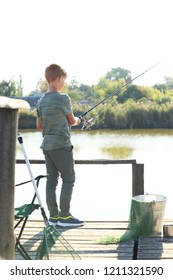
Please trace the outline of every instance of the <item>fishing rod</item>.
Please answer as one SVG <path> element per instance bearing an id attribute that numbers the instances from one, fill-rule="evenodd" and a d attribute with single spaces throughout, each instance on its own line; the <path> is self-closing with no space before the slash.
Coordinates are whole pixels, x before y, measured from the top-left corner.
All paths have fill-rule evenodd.
<path id="1" fill-rule="evenodd" d="M 165 59 L 155 64 L 138 75 L 134 78 L 127 82 L 121 87 L 115 91 L 111 93 L 102 100 L 97 103 L 92 107 L 88 110 L 81 114 L 79 117 L 83 122 L 82 130 L 87 129 L 90 127 L 95 124 L 95 120 L 92 118 L 91 117 L 88 121 L 85 117 L 85 116 L 101 104 L 102 104 L 108 99 L 114 96 L 115 95 L 117 95 L 116 97 L 118 98 L 119 97 L 121 93 L 118 95 L 117 94 L 122 91 L 123 88 L 128 88 L 132 86 L 132 82 L 149 71 L 165 61 Z"/>

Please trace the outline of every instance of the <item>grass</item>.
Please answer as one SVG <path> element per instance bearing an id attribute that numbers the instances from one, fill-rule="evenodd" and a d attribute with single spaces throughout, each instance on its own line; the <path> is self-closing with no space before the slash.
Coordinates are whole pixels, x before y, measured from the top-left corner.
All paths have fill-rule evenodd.
<path id="1" fill-rule="evenodd" d="M 98 242 L 100 244 L 104 245 L 108 245 L 115 244 L 123 242 L 129 242 L 134 241 L 136 237 L 133 231 L 129 230 L 127 230 L 122 236 L 118 237 L 112 236 L 110 235 L 102 237 Z"/>

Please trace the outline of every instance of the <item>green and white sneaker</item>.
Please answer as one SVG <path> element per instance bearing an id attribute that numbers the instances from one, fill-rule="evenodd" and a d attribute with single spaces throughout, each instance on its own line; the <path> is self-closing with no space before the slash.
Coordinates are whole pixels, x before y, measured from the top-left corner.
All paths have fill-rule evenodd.
<path id="1" fill-rule="evenodd" d="M 49 219 L 49 225 L 51 225 L 56 226 L 58 222 L 60 216 L 58 214 L 57 216 L 51 217 Z"/>
<path id="2" fill-rule="evenodd" d="M 84 221 L 78 220 L 80 219 L 74 218 L 70 213 L 70 215 L 65 217 L 61 216 L 58 218 L 57 225 L 63 227 L 77 227 L 82 226 L 84 225 Z"/>

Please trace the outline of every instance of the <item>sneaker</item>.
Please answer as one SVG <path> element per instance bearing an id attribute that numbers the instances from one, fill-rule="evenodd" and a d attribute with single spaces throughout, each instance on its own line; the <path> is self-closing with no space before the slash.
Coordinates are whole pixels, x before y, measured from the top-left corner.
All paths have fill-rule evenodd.
<path id="1" fill-rule="evenodd" d="M 56 226 L 58 222 L 59 218 L 59 215 L 52 217 L 49 218 L 49 225 L 51 225 Z"/>
<path id="2" fill-rule="evenodd" d="M 57 225 L 63 227 L 76 227 L 84 225 L 84 221 L 81 221 L 75 218 L 71 215 L 64 217 L 60 216 L 57 222 Z"/>

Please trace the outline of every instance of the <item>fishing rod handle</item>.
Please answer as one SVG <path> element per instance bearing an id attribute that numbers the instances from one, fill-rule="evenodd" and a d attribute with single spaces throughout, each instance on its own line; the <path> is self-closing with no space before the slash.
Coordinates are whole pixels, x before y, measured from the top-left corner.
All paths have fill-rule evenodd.
<path id="1" fill-rule="evenodd" d="M 86 114 L 87 116 L 88 111 L 86 112 L 85 112 L 78 116 L 78 117 L 81 121 Z"/>
<path id="2" fill-rule="evenodd" d="M 19 144 L 23 144 L 23 140 L 22 135 L 21 137 L 19 133 L 18 138 L 18 140 Z"/>

